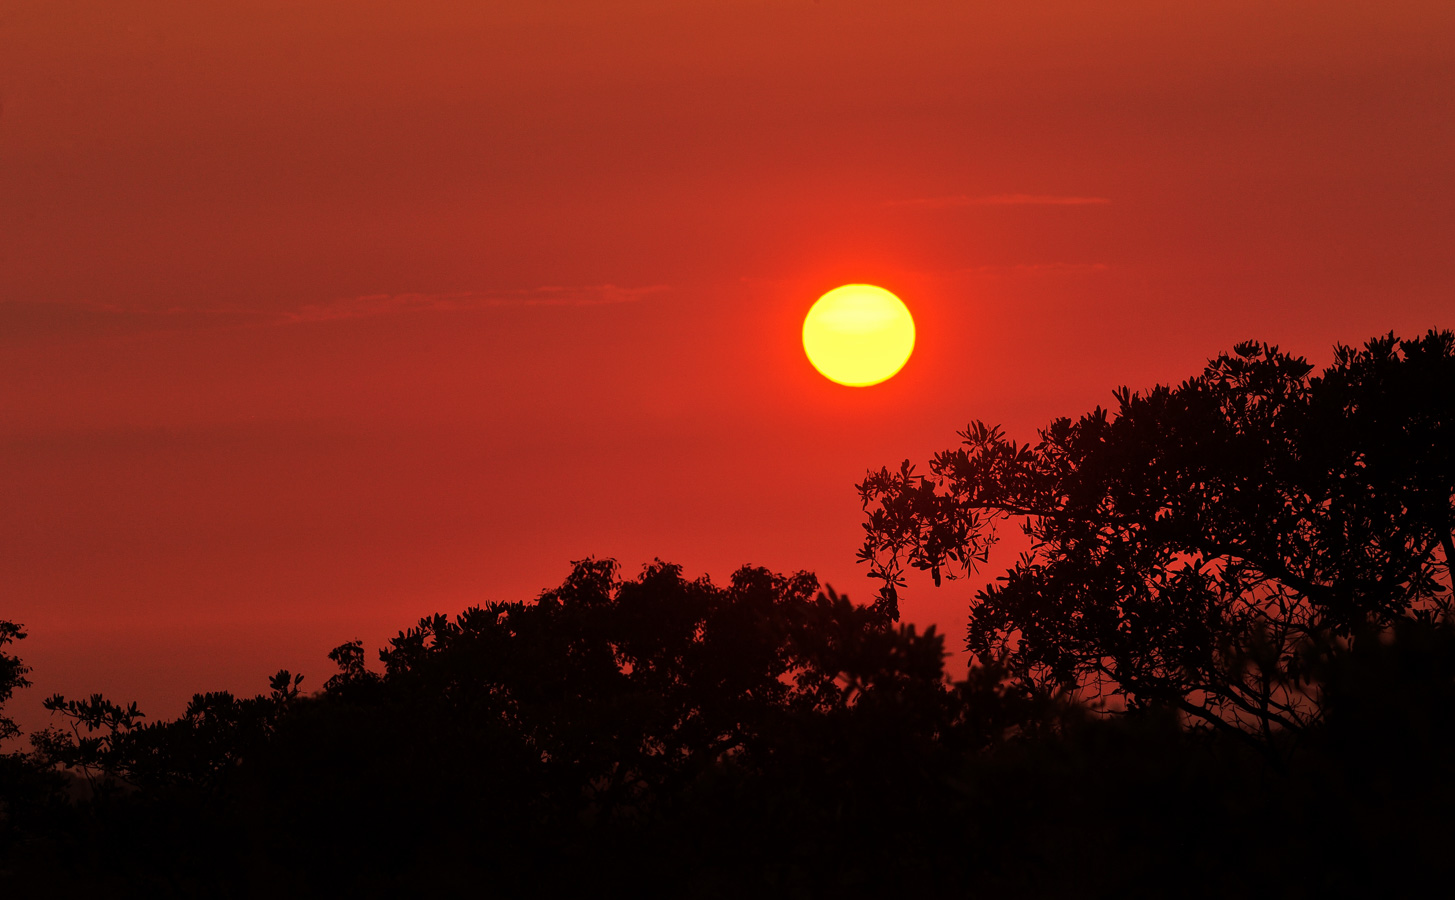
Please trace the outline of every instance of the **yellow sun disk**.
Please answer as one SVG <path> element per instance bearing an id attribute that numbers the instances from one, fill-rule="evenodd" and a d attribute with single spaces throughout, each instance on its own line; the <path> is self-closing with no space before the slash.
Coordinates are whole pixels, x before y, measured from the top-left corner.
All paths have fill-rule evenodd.
<path id="1" fill-rule="evenodd" d="M 872 285 L 850 284 L 834 289 L 820 297 L 803 321 L 803 342 L 806 354 L 815 368 L 827 378 L 847 386 L 867 386 L 887 380 L 901 369 L 912 353 L 915 340 L 915 326 L 907 307 L 889 291 Z"/>

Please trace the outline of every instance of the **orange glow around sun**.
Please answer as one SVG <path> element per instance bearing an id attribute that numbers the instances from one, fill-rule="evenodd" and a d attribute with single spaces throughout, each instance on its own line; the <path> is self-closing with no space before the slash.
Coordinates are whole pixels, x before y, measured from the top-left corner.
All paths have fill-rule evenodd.
<path id="1" fill-rule="evenodd" d="M 805 318 L 803 326 L 803 344 L 809 360 L 820 373 L 839 384 L 858 387 L 880 383 L 895 375 L 909 359 L 915 343 L 915 325 L 909 310 L 899 298 L 883 288 L 865 284 L 848 284 L 830 291 L 818 299 Z"/>

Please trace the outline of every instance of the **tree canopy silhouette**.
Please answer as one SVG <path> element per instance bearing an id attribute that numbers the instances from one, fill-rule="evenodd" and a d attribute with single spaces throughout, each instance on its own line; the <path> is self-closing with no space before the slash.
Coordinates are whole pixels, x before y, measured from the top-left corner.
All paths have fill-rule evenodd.
<path id="1" fill-rule="evenodd" d="M 1032 546 L 1007 573 L 978 593 L 970 607 L 967 646 L 979 660 L 994 660 L 1034 689 L 1100 692 L 1130 707 L 1169 706 L 1204 724 L 1245 734 L 1302 729 L 1321 714 L 1320 697 L 1310 674 L 1311 655 L 1405 619 L 1442 620 L 1450 613 L 1455 485 L 1455 334 L 1432 331 L 1418 339 L 1378 338 L 1359 349 L 1336 347 L 1334 363 L 1317 375 L 1310 363 L 1265 344 L 1245 343 L 1209 362 L 1202 374 L 1174 387 L 1116 391 L 1116 408 L 1053 421 L 1034 444 L 1016 443 L 997 428 L 975 421 L 962 433 L 963 447 L 936 454 L 923 475 L 906 461 L 898 470 L 873 473 L 860 485 L 867 535 L 859 557 L 883 583 L 875 606 L 890 619 L 898 619 L 898 593 L 908 569 L 927 570 L 935 579 L 971 575 L 986 559 L 1000 523 L 1019 521 Z"/>
<path id="2" fill-rule="evenodd" d="M 392 639 L 372 667 L 359 640 L 340 645 L 330 655 L 339 671 L 312 697 L 298 694 L 298 676 L 274 675 L 271 693 L 244 700 L 222 692 L 199 694 L 176 721 L 146 721 L 134 705 L 52 696 L 45 705 L 70 724 L 32 736 L 40 762 L 82 773 L 100 792 L 136 807 L 147 799 L 193 817 L 166 828 L 198 832 L 198 810 L 230 810 L 227 828 L 242 827 L 263 858 L 318 879 L 318 892 L 357 882 L 380 885 L 417 877 L 416 861 L 453 846 L 465 853 L 452 877 L 521 879 L 512 890 L 529 891 L 533 879 L 578 878 L 586 865 L 594 878 L 667 880 L 740 854 L 752 859 L 748 880 L 810 863 L 817 870 L 893 870 L 894 860 L 924 859 L 931 846 L 900 826 L 935 809 L 942 823 L 952 800 L 943 785 L 965 749 L 992 745 L 1028 716 L 993 678 L 952 686 L 944 676 L 943 640 L 932 628 L 888 627 L 875 612 L 819 587 L 814 576 L 743 567 L 724 585 L 683 577 L 680 567 L 659 562 L 624 580 L 611 560 L 584 560 L 561 585 L 533 601 L 484 604 L 453 617 L 430 615 Z M 798 834 L 837 835 L 839 828 L 878 838 L 850 860 L 836 840 L 809 841 Z M 570 847 L 578 862 L 557 862 L 555 875 L 519 862 L 549 854 L 552 847 Z M 643 851 L 658 842 L 677 846 L 677 860 L 655 860 L 644 875 Z M 685 827 L 705 842 L 689 852 L 674 832 Z M 295 845 L 299 834 L 311 835 L 307 856 Z M 244 839 L 232 831 L 205 846 Z"/>
<path id="3" fill-rule="evenodd" d="M 147 720 L 133 704 L 52 697 L 46 704 L 65 726 L 32 734 L 33 753 L 0 756 L 0 887 L 24 896 L 273 897 L 450 895 L 552 896 L 589 887 L 598 896 L 664 897 L 937 895 L 949 890 L 1053 896 L 1159 896 L 1174 882 L 1185 895 L 1386 893 L 1447 876 L 1455 779 L 1445 762 L 1455 730 L 1455 629 L 1437 613 L 1363 623 L 1341 652 L 1310 655 L 1305 676 L 1320 691 L 1321 715 L 1277 766 L 1237 728 L 1186 729 L 1167 708 L 1109 718 L 1040 691 L 991 658 L 953 685 L 944 677 L 942 640 L 819 587 L 813 576 L 744 568 L 721 586 L 660 561 L 625 579 L 610 560 L 583 560 L 560 586 L 526 602 L 496 603 L 423 619 L 391 640 L 372 664 L 360 640 L 333 649 L 337 673 L 310 696 L 300 692 L 301 676 L 279 671 L 259 697 L 198 693 L 177 720 Z"/>

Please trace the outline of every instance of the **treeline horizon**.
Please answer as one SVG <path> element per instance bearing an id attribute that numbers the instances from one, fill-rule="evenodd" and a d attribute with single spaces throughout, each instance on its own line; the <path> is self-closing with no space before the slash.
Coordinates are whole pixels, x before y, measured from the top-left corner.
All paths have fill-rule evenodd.
<path id="1" fill-rule="evenodd" d="M 258 696 L 198 693 L 178 719 L 149 721 L 133 703 L 54 696 L 44 701 L 58 723 L 29 736 L 29 749 L 0 755 L 0 884 L 44 896 L 280 897 L 429 895 L 531 896 L 586 890 L 611 896 L 876 896 L 936 891 L 1043 896 L 1331 896 L 1397 891 L 1450 878 L 1455 790 L 1455 633 L 1450 580 L 1455 554 L 1455 333 L 1434 330 L 1417 339 L 1375 338 L 1360 348 L 1339 347 L 1324 371 L 1266 344 L 1242 343 L 1179 385 L 1115 393 L 1115 407 L 1052 422 L 1029 444 L 977 422 L 926 465 L 872 470 L 860 486 L 867 535 L 859 556 L 883 586 L 869 605 L 855 605 L 807 574 L 743 567 L 721 586 L 660 560 L 625 578 L 613 560 L 581 559 L 561 585 L 534 598 L 426 617 L 388 642 L 372 668 L 362 642 L 345 642 L 329 654 L 337 672 L 309 693 L 301 676 L 280 670 Z M 1022 527 L 1032 548 L 973 596 L 964 640 L 973 660 L 963 681 L 946 676 L 944 636 L 897 622 L 909 570 L 942 579 L 980 577 L 997 532 Z M 19 625 L 0 621 L 0 704 L 27 685 Z M 0 714 L 0 738 L 19 734 Z"/>

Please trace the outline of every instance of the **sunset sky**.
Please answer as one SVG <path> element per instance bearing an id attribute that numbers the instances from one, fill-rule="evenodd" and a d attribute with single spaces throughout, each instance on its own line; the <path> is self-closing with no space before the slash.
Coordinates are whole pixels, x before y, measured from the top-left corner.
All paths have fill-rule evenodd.
<path id="1" fill-rule="evenodd" d="M 1032 439 L 1036 425 L 1110 402 L 1112 389 L 1182 379 L 1240 339 L 1266 340 L 1325 364 L 1334 343 L 1455 326 L 1455 3 L 1429 2 L 991 3 L 916 0 L 145 2 L 116 0 L 9 0 L 0 6 L 0 618 L 25 623 L 34 687 L 11 703 L 23 725 L 43 725 L 42 696 L 102 692 L 172 717 L 194 690 L 257 692 L 280 666 L 323 685 L 329 647 L 356 637 L 375 647 L 425 613 L 536 596 L 587 555 L 616 557 L 630 574 L 657 556 L 722 581 L 742 563 L 812 572 L 857 600 L 873 590 L 853 560 L 863 531 L 855 484 L 870 467 L 926 458 L 975 418 Z M 907 302 L 919 327 L 915 355 L 892 381 L 858 390 L 829 383 L 805 360 L 798 328 L 819 294 L 850 281 L 883 285 Z M 906 618 L 940 626 L 957 652 L 973 582 L 908 595 Z"/>

